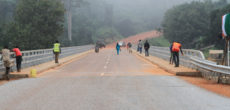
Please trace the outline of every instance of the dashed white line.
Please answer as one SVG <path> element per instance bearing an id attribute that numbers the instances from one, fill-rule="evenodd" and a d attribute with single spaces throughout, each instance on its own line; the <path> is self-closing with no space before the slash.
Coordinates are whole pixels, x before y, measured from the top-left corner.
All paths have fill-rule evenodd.
<path id="1" fill-rule="evenodd" d="M 101 73 L 101 76 L 104 76 L 104 73 Z"/>

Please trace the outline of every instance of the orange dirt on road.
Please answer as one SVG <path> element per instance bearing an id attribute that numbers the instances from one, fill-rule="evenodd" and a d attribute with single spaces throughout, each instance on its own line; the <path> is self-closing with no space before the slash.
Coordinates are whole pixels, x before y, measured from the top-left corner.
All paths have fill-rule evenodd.
<path id="1" fill-rule="evenodd" d="M 139 40 L 143 40 L 151 38 L 156 38 L 161 36 L 163 34 L 155 30 L 152 31 L 146 32 L 138 34 L 133 36 L 129 36 L 129 37 L 119 41 L 123 41 L 127 43 L 130 42 L 133 44 L 137 44 Z M 111 47 L 113 48 L 115 45 L 116 47 L 116 42 L 115 42 L 111 44 L 106 47 L 112 48 Z"/>
<path id="2" fill-rule="evenodd" d="M 213 82 L 209 81 L 199 77 L 188 77 L 180 76 L 180 78 L 181 78 L 188 82 L 197 86 L 205 89 L 212 92 L 225 96 L 230 98 L 230 86 L 228 85 L 221 84 L 217 84 Z"/>

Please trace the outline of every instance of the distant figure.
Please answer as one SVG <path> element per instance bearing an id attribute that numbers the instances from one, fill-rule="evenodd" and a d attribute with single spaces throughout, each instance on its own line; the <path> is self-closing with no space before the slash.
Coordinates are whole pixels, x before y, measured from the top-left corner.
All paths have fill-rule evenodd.
<path id="1" fill-rule="evenodd" d="M 179 53 L 180 51 L 183 56 L 182 45 L 181 44 L 177 42 L 173 42 L 172 48 L 173 56 L 173 60 L 175 64 L 175 67 L 179 67 Z"/>
<path id="2" fill-rule="evenodd" d="M 60 44 L 59 41 L 55 41 L 57 42 L 54 44 L 53 52 L 55 56 L 55 63 L 59 63 L 58 58 L 59 60 L 59 55 L 61 52 Z"/>
<path id="3" fill-rule="evenodd" d="M 99 53 L 99 50 L 100 48 L 97 44 L 95 47 L 95 52 L 98 53 Z"/>
<path id="4" fill-rule="evenodd" d="M 3 61 L 5 68 L 6 68 L 5 73 L 6 80 L 10 80 L 9 76 L 10 72 L 10 68 L 13 64 L 13 62 L 11 62 L 10 57 L 10 49 L 9 51 L 8 46 L 4 46 L 4 48 L 2 50 L 2 56 L 1 60 Z"/>
<path id="5" fill-rule="evenodd" d="M 138 50 L 140 53 L 141 55 L 142 53 L 142 47 L 143 45 L 141 40 L 139 40 L 138 46 Z"/>
<path id="6" fill-rule="evenodd" d="M 127 45 L 127 46 L 129 53 L 132 53 L 132 49 L 130 48 L 132 48 L 132 44 L 129 42 Z"/>
<path id="7" fill-rule="evenodd" d="M 149 56 L 149 52 L 150 44 L 149 45 L 148 41 L 147 39 L 144 45 L 145 52 L 145 56 Z"/>
<path id="8" fill-rule="evenodd" d="M 18 46 L 17 46 L 11 51 L 15 52 L 16 60 L 16 62 L 17 72 L 21 72 L 21 66 L 22 58 L 22 54 Z"/>
<path id="9" fill-rule="evenodd" d="M 116 45 L 117 55 L 119 55 L 121 49 L 119 48 L 121 48 L 119 44 L 117 43 Z"/>
<path id="10" fill-rule="evenodd" d="M 169 48 L 170 50 L 170 57 L 169 64 L 173 64 L 173 55 L 172 48 L 173 44 L 171 44 Z"/>

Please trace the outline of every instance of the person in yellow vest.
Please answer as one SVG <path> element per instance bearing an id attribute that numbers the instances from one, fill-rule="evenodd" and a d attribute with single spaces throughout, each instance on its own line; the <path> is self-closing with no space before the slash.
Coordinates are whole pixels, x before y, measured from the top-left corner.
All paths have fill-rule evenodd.
<path id="1" fill-rule="evenodd" d="M 173 42 L 172 46 L 173 60 L 175 64 L 175 67 L 179 67 L 179 53 L 180 51 L 183 56 L 182 45 L 178 42 Z"/>
<path id="2" fill-rule="evenodd" d="M 53 52 L 55 56 L 55 63 L 59 63 L 58 58 L 59 60 L 59 55 L 61 52 L 61 50 L 59 41 L 55 41 L 57 42 L 55 43 L 54 44 Z"/>

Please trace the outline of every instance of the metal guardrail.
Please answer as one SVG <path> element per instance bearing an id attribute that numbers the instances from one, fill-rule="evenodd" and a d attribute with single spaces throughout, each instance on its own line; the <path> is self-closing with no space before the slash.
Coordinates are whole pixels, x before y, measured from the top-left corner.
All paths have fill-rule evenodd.
<path id="1" fill-rule="evenodd" d="M 203 53 L 201 51 L 197 50 L 187 49 L 183 49 L 184 55 L 185 56 L 180 56 L 180 64 L 187 67 L 194 69 L 195 69 L 201 72 L 203 77 L 207 79 L 215 81 L 219 83 L 221 83 L 230 84 L 230 67 L 219 65 L 217 65 L 217 63 L 210 61 L 206 60 Z M 150 50 L 149 51 L 150 55 L 158 57 L 169 61 L 171 55 L 170 52 L 169 47 L 161 47 L 151 46 Z M 134 48 L 137 49 L 137 46 L 132 47 Z"/>
<path id="2" fill-rule="evenodd" d="M 22 68 L 25 68 L 37 65 L 54 60 L 53 49 L 42 49 L 40 50 L 23 51 L 22 50 L 23 59 L 22 64 Z M 93 48 L 93 46 L 91 45 L 85 45 L 87 46 L 82 46 L 68 47 L 60 48 L 62 49 L 62 53 L 60 54 L 60 58 L 62 58 L 70 56 L 75 54 L 84 52 L 89 50 Z M 3 71 L 4 71 L 4 67 L 2 61 L 0 61 L 0 72 Z M 13 70 L 15 70 L 15 66 L 14 65 Z M 13 52 L 11 56 L 13 56 L 14 53 Z"/>
<path id="3" fill-rule="evenodd" d="M 214 63 L 209 61 L 198 59 L 191 57 L 191 63 L 196 66 L 197 66 L 197 69 L 201 68 L 212 71 L 213 72 L 226 74 L 230 75 L 230 67 L 225 66 L 221 65 L 217 65 Z"/>

